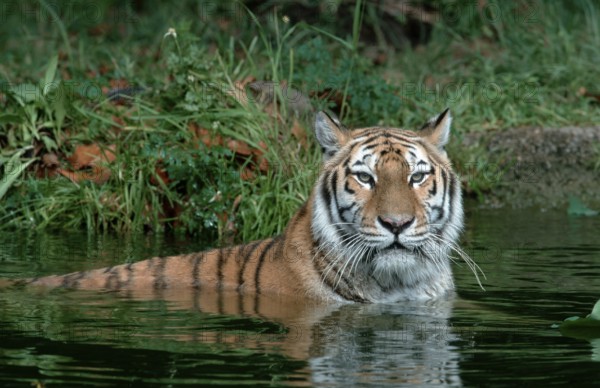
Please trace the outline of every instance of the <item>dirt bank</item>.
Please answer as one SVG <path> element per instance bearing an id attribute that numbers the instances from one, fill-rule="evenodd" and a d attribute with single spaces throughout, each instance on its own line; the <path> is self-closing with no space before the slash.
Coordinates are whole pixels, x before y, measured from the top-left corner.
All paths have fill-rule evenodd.
<path id="1" fill-rule="evenodd" d="M 500 204 L 511 204 L 518 207 L 533 206 L 540 206 L 545 208 L 566 206 L 569 194 L 576 196 L 589 204 L 598 207 L 600 203 L 600 170 L 596 165 L 600 160 L 600 126 L 594 127 L 532 128 L 516 128 L 484 134 L 473 134 L 465 137 L 465 146 L 470 147 L 483 147 L 484 153 L 489 159 L 490 167 L 486 170 L 490 179 L 498 179 L 500 184 L 485 200 L 489 205 Z"/>

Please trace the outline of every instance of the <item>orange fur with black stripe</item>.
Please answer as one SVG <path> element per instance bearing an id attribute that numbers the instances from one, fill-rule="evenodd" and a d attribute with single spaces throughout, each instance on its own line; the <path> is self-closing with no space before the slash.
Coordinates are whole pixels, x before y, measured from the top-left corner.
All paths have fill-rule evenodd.
<path id="1" fill-rule="evenodd" d="M 373 127 L 348 131 L 335 119 L 321 112 L 317 114 L 315 125 L 316 136 L 323 150 L 324 161 L 321 173 L 309 199 L 294 216 L 282 236 L 234 247 L 176 256 L 154 258 L 134 263 L 58 276 L 50 276 L 24 281 L 29 285 L 91 289 L 159 289 L 179 287 L 218 290 L 235 290 L 251 294 L 282 294 L 329 301 L 386 302 L 410 299 L 427 299 L 445 296 L 453 290 L 449 251 L 454 248 L 462 226 L 463 214 L 459 180 L 452 170 L 444 149 L 450 130 L 450 114 L 446 111 L 428 122 L 420 133 L 392 128 Z"/>

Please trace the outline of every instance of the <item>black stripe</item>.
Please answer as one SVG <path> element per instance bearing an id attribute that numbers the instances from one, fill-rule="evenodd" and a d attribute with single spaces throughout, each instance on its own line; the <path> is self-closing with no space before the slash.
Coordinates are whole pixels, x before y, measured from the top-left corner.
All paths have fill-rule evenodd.
<path id="1" fill-rule="evenodd" d="M 369 138 L 361 142 L 362 144 L 366 144 L 371 142 L 377 140 L 382 137 L 388 139 L 392 139 L 397 140 L 405 144 L 409 147 L 413 147 L 411 143 L 415 141 L 415 139 L 412 139 L 406 138 L 397 134 L 393 134 L 389 132 L 381 132 L 375 134 Z"/>
<path id="2" fill-rule="evenodd" d="M 127 280 L 125 284 L 126 287 L 130 286 L 133 280 L 133 271 L 132 267 L 133 263 L 129 263 L 125 266 L 125 270 L 127 271 Z"/>
<path id="3" fill-rule="evenodd" d="M 443 188 L 443 194 L 442 201 L 441 205 L 442 209 L 445 208 L 446 200 L 447 195 L 448 197 L 448 191 L 450 190 L 451 186 L 452 177 L 450 177 L 450 182 L 448 182 L 448 178 L 447 174 L 445 170 L 441 170 L 441 174 L 444 187 Z M 450 215 L 452 209 L 451 208 L 451 203 L 449 206 L 450 213 L 448 214 Z M 442 226 L 441 224 L 442 228 L 448 220 L 448 217 Z M 445 213 L 445 211 L 441 212 Z M 442 217 L 439 218 L 442 219 Z"/>
<path id="4" fill-rule="evenodd" d="M 348 177 L 349 176 L 353 174 L 350 168 L 348 167 L 347 166 L 344 170 L 344 174 L 345 174 L 344 178 L 347 179 Z"/>
<path id="5" fill-rule="evenodd" d="M 223 267 L 224 263 L 223 248 L 222 248 L 218 250 L 218 254 L 217 273 L 217 286 L 220 290 L 222 288 L 223 278 Z"/>
<path id="6" fill-rule="evenodd" d="M 340 274 L 339 268 L 336 264 L 328 273 L 333 275 L 333 280 L 325 277 L 324 274 L 325 269 L 320 265 L 321 261 L 316 258 L 313 262 L 313 267 L 316 269 L 324 283 L 328 285 L 332 291 L 332 292 L 336 293 L 346 299 L 359 302 L 364 300 L 364 299 L 353 293 L 350 284 L 349 279 L 342 273 Z M 337 288 L 333 282 L 339 274 L 340 279 L 337 283 Z M 314 247 L 313 245 L 312 256 L 315 257 Z M 340 238 L 344 239 L 348 235 L 344 235 Z M 321 258 L 324 258 L 323 255 L 320 255 Z"/>
<path id="7" fill-rule="evenodd" d="M 354 203 L 350 204 L 352 205 L 340 207 L 339 209 L 341 212 L 345 212 L 350 210 L 354 207 L 358 205 L 355 201 Z"/>
<path id="8" fill-rule="evenodd" d="M 331 180 L 331 189 L 334 206 L 335 209 L 338 213 L 338 219 L 340 215 L 339 213 L 339 205 L 337 195 L 338 170 L 335 170 L 332 175 Z"/>
<path id="9" fill-rule="evenodd" d="M 224 265 L 229 262 L 229 260 L 232 254 L 239 251 L 239 250 L 234 247 L 224 249 L 226 250 L 226 256 L 223 257 L 223 263 L 221 267 L 221 272 L 222 272 Z"/>
<path id="10" fill-rule="evenodd" d="M 345 183 L 344 189 L 347 193 L 351 194 L 355 194 L 355 191 L 349 187 L 349 183 L 347 180 Z"/>
<path id="11" fill-rule="evenodd" d="M 452 206 L 453 202 L 452 203 L 455 193 L 455 187 L 457 186 L 455 181 L 455 177 L 451 175 L 449 185 L 449 191 L 448 214 L 445 225 L 446 223 L 450 222 L 451 218 L 452 218 L 453 210 Z M 459 188 L 460 190 L 460 186 L 458 186 Z"/>
<path id="12" fill-rule="evenodd" d="M 350 155 L 348 156 L 344 160 L 342 164 L 342 166 L 346 168 L 346 166 L 347 168 L 352 157 L 352 154 L 348 154 Z"/>
<path id="13" fill-rule="evenodd" d="M 449 201 L 448 199 L 449 207 L 450 207 L 452 203 L 453 199 L 455 195 L 455 177 L 454 175 L 450 175 L 450 178 L 448 183 L 449 187 L 448 189 Z"/>
<path id="14" fill-rule="evenodd" d="M 154 271 L 153 275 L 155 279 L 152 287 L 156 290 L 166 288 L 167 285 L 164 274 L 166 263 L 166 258 L 161 258 L 160 257 L 151 259 L 153 266 L 155 261 L 158 261 Z"/>
<path id="15" fill-rule="evenodd" d="M 367 150 L 371 150 L 375 148 L 381 144 L 377 142 L 378 143 L 371 144 L 366 146 L 362 148 L 363 151 Z"/>
<path id="16" fill-rule="evenodd" d="M 331 187 L 333 202 L 333 207 L 329 208 L 330 221 L 335 220 L 342 220 L 337 195 L 337 191 L 338 171 L 336 170 L 332 173 L 331 182 Z M 333 229 L 335 229 L 337 235 L 341 238 L 341 230 L 339 226 L 337 226 Z M 334 219 L 333 215 L 334 209 L 339 215 Z"/>
<path id="17" fill-rule="evenodd" d="M 200 271 L 200 265 L 204 258 L 204 254 L 195 254 L 193 257 L 192 281 L 192 286 L 197 289 L 199 290 L 201 287 L 201 283 L 199 279 Z"/>
<path id="18" fill-rule="evenodd" d="M 335 293 L 339 295 L 345 299 L 350 301 L 361 302 L 365 301 L 362 297 L 352 292 L 348 278 L 343 275 L 345 274 L 340 274 L 338 266 L 334 266 L 334 268 L 328 272 L 333 275 L 333 279 L 328 278 L 330 277 L 325 277 L 324 273 L 325 269 L 320 265 L 320 260 L 318 259 L 312 260 L 313 266 L 319 274 L 320 277 L 327 286 Z M 335 281 L 337 282 L 337 287 L 333 282 Z M 338 282 L 336 279 L 339 276 L 340 278 Z"/>
<path id="19" fill-rule="evenodd" d="M 432 185 L 432 187 L 428 192 L 430 197 L 432 197 L 436 195 L 437 191 L 437 181 L 435 178 L 435 174 L 432 170 L 433 177 L 434 177 Z"/>
<path id="20" fill-rule="evenodd" d="M 243 285 L 244 281 L 243 279 L 246 266 L 252 255 L 257 248 L 263 241 L 257 241 L 249 246 L 249 250 L 248 251 L 243 253 L 242 255 L 242 259 L 243 261 L 239 270 L 238 275 L 238 284 L 237 289 L 239 290 L 242 285 Z"/>
<path id="21" fill-rule="evenodd" d="M 226 249 L 221 248 L 220 250 L 219 248 L 217 274 L 218 279 L 217 290 L 217 304 L 218 308 L 217 310 L 220 315 L 224 315 L 224 309 L 223 286 L 223 268 L 226 258 L 223 251 Z M 229 255 L 231 250 L 228 250 L 227 258 Z"/>
<path id="22" fill-rule="evenodd" d="M 437 206 L 432 207 L 432 212 L 436 211 L 438 212 L 438 216 L 434 219 L 432 219 L 432 222 L 436 222 L 443 218 L 444 214 L 444 210 L 443 207 Z"/>
<path id="23" fill-rule="evenodd" d="M 351 212 L 352 209 L 356 206 L 357 206 L 357 203 L 352 203 L 352 204 L 348 206 L 341 207 L 337 210 L 340 212 L 340 216 L 343 221 L 348 222 L 351 220 L 346 219 L 344 215 L 345 212 Z"/>
<path id="24" fill-rule="evenodd" d="M 86 274 L 85 270 L 80 272 L 78 272 L 64 276 L 62 281 L 61 283 L 61 287 L 72 288 L 74 288 L 78 286 L 80 280 L 84 278 Z"/>
<path id="25" fill-rule="evenodd" d="M 328 189 L 327 184 L 329 180 L 329 174 L 325 173 L 322 179 L 323 184 L 321 186 L 321 195 L 328 209 L 331 205 L 331 195 Z"/>
<path id="26" fill-rule="evenodd" d="M 276 237 L 271 240 L 266 246 L 263 250 L 260 256 L 259 256 L 257 265 L 254 278 L 256 295 L 260 294 L 260 274 L 266 255 L 273 246 L 278 240 L 281 237 Z"/>
<path id="27" fill-rule="evenodd" d="M 329 287 L 332 292 L 336 293 L 335 289 L 333 284 L 331 284 L 330 280 L 324 276 L 324 268 L 321 267 L 319 258 L 316 258 L 312 260 L 313 267 L 325 284 Z M 314 245 L 311 251 L 311 256 L 315 258 Z M 317 244 L 318 247 L 321 244 Z"/>
<path id="28" fill-rule="evenodd" d="M 105 284 L 104 288 L 107 289 L 117 289 L 117 290 L 121 288 L 121 285 L 118 274 L 119 271 L 117 266 L 117 268 L 111 269 L 110 274 L 107 278 Z"/>
<path id="29" fill-rule="evenodd" d="M 381 145 L 385 145 L 385 143 L 382 143 L 380 138 L 384 135 L 379 135 L 366 140 L 358 145 L 362 145 L 362 150 L 369 150 Z M 407 148 L 411 150 L 416 150 L 416 147 L 408 140 L 393 136 L 383 136 L 385 137 L 389 137 L 394 139 L 399 140 L 392 145 L 399 145 Z M 389 142 L 386 143 L 392 146 Z"/>

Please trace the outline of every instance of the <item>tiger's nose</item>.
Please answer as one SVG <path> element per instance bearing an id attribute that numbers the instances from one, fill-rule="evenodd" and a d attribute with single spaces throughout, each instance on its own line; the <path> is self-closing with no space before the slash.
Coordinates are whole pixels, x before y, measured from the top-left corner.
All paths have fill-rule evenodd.
<path id="1" fill-rule="evenodd" d="M 399 234 L 405 230 L 414 223 L 415 217 L 411 215 L 394 215 L 396 216 L 388 215 L 384 216 L 379 216 L 378 219 L 381 224 L 387 229 L 396 235 Z"/>

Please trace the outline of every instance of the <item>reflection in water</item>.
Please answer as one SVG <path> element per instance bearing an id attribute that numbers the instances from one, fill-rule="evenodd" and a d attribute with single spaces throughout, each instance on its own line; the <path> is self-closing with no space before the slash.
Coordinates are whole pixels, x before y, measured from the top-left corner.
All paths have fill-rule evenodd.
<path id="1" fill-rule="evenodd" d="M 600 363 L 600 338 L 589 340 L 592 348 L 592 352 L 591 359 L 595 361 L 599 361 Z"/>
<path id="2" fill-rule="evenodd" d="M 307 304 L 291 299 L 242 296 L 230 292 L 201 293 L 163 290 L 150 292 L 104 293 L 58 290 L 48 292 L 37 290 L 10 290 L 1 299 L 13 313 L 26 304 L 29 312 L 21 323 L 9 328 L 19 335 L 41 337 L 53 342 L 43 346 L 46 350 L 57 347 L 41 357 L 28 351 L 15 354 L 15 349 L 5 349 L 0 358 L 8 359 L 21 358 L 20 365 L 35 366 L 58 377 L 68 379 L 70 369 L 76 365 L 80 372 L 101 375 L 122 375 L 124 366 L 105 363 L 102 370 L 97 370 L 78 359 L 73 360 L 59 349 L 62 343 L 97 345 L 102 344 L 109 347 L 100 351 L 109 354 L 116 348 L 154 350 L 171 350 L 177 353 L 193 354 L 205 363 L 215 362 L 215 355 L 226 354 L 227 365 L 238 364 L 237 370 L 228 372 L 232 378 L 237 373 L 248 378 L 247 372 L 261 366 L 251 359 L 263 354 L 278 354 L 287 361 L 271 359 L 271 362 L 295 365 L 285 377 L 279 377 L 294 385 L 317 384 L 321 386 L 387 385 L 434 386 L 461 386 L 458 350 L 449 343 L 458 339 L 447 323 L 452 311 L 452 300 L 441 300 L 436 302 L 381 305 L 333 305 Z M 186 369 L 179 361 L 173 361 L 173 367 Z M 46 316 L 53 316 L 52 325 L 47 325 Z M 209 370 L 198 370 L 204 376 L 212 374 Z"/>
<path id="3" fill-rule="evenodd" d="M 313 381 L 320 386 L 352 386 L 370 384 L 377 386 L 385 384 L 419 386 L 461 386 L 459 372 L 459 356 L 456 348 L 449 344 L 456 338 L 448 324 L 452 306 L 450 301 L 439 301 L 426 305 L 409 304 L 405 305 L 375 305 L 345 306 L 323 318 L 312 328 L 314 335 L 311 351 L 310 363 Z"/>
<path id="4" fill-rule="evenodd" d="M 29 290 L 0 288 L 0 386 L 27 386 L 34 381 L 44 381 L 48 387 L 93 385 L 194 386 L 256 384 L 274 386 L 486 386 L 490 385 L 513 386 L 516 380 L 538 385 L 568 385 L 576 380 L 578 386 L 592 386 L 600 380 L 600 343 L 564 337 L 550 326 L 570 316 L 586 314 L 599 296 L 600 284 L 600 218 L 569 218 L 561 213 L 478 211 L 471 209 L 464 247 L 488 275 L 482 292 L 467 266 L 454 267 L 459 298 L 431 303 L 402 303 L 390 305 L 348 305 L 328 306 L 308 304 L 289 299 L 241 297 L 237 294 L 175 291 L 121 293 Z M 168 241 L 145 236 L 125 240 L 103 235 L 15 233 L 0 235 L 0 277 L 25 277 L 100 267 L 147 258 L 201 250 L 183 237 Z"/>

